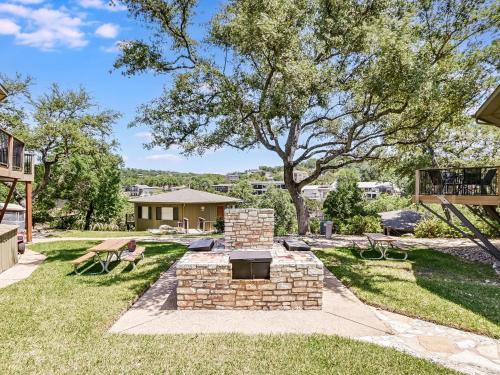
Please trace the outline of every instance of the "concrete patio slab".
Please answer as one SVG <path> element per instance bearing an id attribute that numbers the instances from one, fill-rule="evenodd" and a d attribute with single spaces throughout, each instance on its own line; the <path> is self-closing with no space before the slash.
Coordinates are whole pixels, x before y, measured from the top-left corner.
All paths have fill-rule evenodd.
<path id="1" fill-rule="evenodd" d="M 140 334 L 186 334 L 219 333 L 268 334 L 299 333 L 306 334 L 316 333 L 338 335 L 353 337 L 386 335 L 392 333 L 386 324 L 381 321 L 370 307 L 365 305 L 360 301 L 326 269 L 323 302 L 323 310 L 317 311 L 303 311 L 299 310 L 279 311 L 256 311 L 204 310 L 184 311 L 176 310 L 176 291 L 175 265 L 173 265 L 111 328 L 110 332 L 117 333 Z"/>
<path id="2" fill-rule="evenodd" d="M 4 272 L 0 273 L 0 288 L 3 288 L 13 284 L 21 280 L 28 278 L 39 265 L 44 261 L 46 257 L 39 253 L 26 249 L 25 253 L 19 257 L 18 263 Z"/>

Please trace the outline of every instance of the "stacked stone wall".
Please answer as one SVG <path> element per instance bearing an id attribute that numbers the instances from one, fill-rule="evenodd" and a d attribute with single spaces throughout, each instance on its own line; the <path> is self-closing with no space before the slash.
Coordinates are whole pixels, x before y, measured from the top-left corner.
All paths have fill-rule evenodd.
<path id="1" fill-rule="evenodd" d="M 226 209 L 224 218 L 225 224 L 225 245 L 227 249 L 267 249 L 271 248 L 273 244 L 274 228 L 274 210 L 270 209 L 261 209 L 249 208 L 247 209 Z"/>
<path id="2" fill-rule="evenodd" d="M 231 279 L 232 265 L 198 265 L 187 268 L 177 268 L 178 285 L 177 290 L 177 305 L 179 309 L 191 310 L 195 309 L 268 310 L 288 310 L 292 309 L 321 310 L 322 303 L 323 269 L 321 265 L 303 265 L 305 264 L 271 266 L 270 279 L 246 280 Z"/>

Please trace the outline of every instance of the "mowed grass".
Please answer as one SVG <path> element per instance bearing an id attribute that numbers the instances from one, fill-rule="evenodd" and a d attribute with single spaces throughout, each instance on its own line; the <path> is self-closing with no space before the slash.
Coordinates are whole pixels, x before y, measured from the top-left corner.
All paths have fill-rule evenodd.
<path id="1" fill-rule="evenodd" d="M 150 237 L 153 235 L 147 231 L 94 231 L 72 230 L 57 230 L 49 232 L 49 236 L 55 237 L 66 238 L 70 237 L 90 239 L 95 238 L 105 238 L 128 237 L 132 238 L 139 237 Z M 215 233 L 200 233 L 202 234 L 194 233 L 187 234 L 181 233 L 176 233 L 172 234 L 168 234 L 159 236 L 157 237 L 160 238 L 165 236 L 172 237 L 190 238 L 205 237 L 221 237 L 223 234 Z"/>
<path id="2" fill-rule="evenodd" d="M 49 235 L 55 237 L 60 237 L 64 238 L 67 237 L 90 238 L 103 238 L 126 237 L 137 237 L 150 236 L 151 234 L 147 231 L 94 231 L 72 230 L 58 230 L 54 231 L 50 231 Z"/>
<path id="3" fill-rule="evenodd" d="M 0 374 L 227 374 L 423 374 L 450 374 L 454 372 L 431 363 L 394 350 L 342 338 L 317 335 L 299 335 L 249 336 L 232 334 L 220 335 L 130 335 L 108 334 L 107 330 L 119 316 L 169 265 L 184 253 L 185 248 L 172 244 L 146 244 L 146 258 L 133 273 L 120 264 L 109 275 L 72 275 L 72 266 L 66 262 L 80 255 L 95 242 L 89 241 L 71 241 L 35 245 L 32 250 L 43 252 L 48 258 L 29 278 L 4 289 L 0 289 Z"/>
<path id="4" fill-rule="evenodd" d="M 457 328 L 491 336 L 496 338 L 500 337 L 500 278 L 489 265 L 466 261 L 454 256 L 427 249 L 422 249 L 411 251 L 408 260 L 403 262 L 372 260 L 364 260 L 359 257 L 359 250 L 343 248 L 315 252 L 329 269 L 361 299 L 370 304 L 388 310 Z"/>

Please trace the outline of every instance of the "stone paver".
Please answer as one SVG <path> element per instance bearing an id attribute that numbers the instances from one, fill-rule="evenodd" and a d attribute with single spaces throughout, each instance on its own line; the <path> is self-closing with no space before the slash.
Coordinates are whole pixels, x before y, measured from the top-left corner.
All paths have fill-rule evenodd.
<path id="1" fill-rule="evenodd" d="M 25 253 L 19 257 L 18 263 L 0 274 L 0 288 L 4 288 L 21 280 L 28 278 L 37 267 L 44 261 L 46 257 L 39 253 L 26 249 Z"/>
<path id="2" fill-rule="evenodd" d="M 426 359 L 439 363 L 456 370 L 475 375 L 494 374 L 500 374 L 500 341 L 487 337 L 455 329 L 381 310 L 376 310 L 377 316 L 390 327 L 394 334 L 390 335 L 379 335 L 368 337 L 362 337 L 361 340 L 395 348 Z"/>

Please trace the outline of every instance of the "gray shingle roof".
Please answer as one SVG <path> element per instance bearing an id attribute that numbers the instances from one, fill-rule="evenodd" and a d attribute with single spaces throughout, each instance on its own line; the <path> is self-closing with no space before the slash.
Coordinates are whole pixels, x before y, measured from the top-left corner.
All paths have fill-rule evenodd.
<path id="1" fill-rule="evenodd" d="M 130 202 L 137 203 L 173 203 L 177 204 L 182 203 L 190 204 L 197 203 L 237 203 L 242 201 L 239 199 L 192 189 L 187 188 L 179 190 L 163 193 L 145 197 L 141 197 L 129 200 Z"/>

